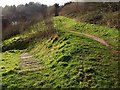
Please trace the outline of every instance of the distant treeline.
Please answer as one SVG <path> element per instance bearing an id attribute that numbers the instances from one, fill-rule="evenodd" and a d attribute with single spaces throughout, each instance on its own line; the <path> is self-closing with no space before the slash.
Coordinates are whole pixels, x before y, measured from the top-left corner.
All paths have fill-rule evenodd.
<path id="1" fill-rule="evenodd" d="M 57 16 L 59 8 L 59 4 L 57 4 L 57 3 L 52 6 L 49 6 L 49 7 L 46 5 L 39 3 L 30 2 L 27 4 L 23 5 L 23 4 L 16 6 L 14 5 L 10 6 L 6 5 L 5 7 L 1 7 L 0 8 L 2 8 L 2 17 L 3 25 L 3 29 L 7 27 L 5 26 L 8 26 L 8 24 L 15 24 L 15 22 L 22 22 L 20 21 L 24 22 L 29 21 L 33 21 L 34 19 L 34 23 L 35 22 L 41 19 L 46 19 L 46 18 L 56 14 Z"/>
<path id="2" fill-rule="evenodd" d="M 38 3 L 30 2 L 30 3 L 23 5 L 22 4 L 17 6 L 13 5 L 14 6 L 5 6 L 2 10 L 2 15 L 9 19 L 11 21 L 17 21 L 22 18 L 27 19 L 25 20 L 30 20 L 33 16 L 40 15 L 45 16 L 47 9 L 47 5 L 45 5 Z"/>
<path id="3" fill-rule="evenodd" d="M 48 6 L 43 4 L 31 2 L 30 2 L 27 4 L 23 5 L 23 4 L 16 6 L 15 5 L 2 7 L 2 35 L 3 33 L 2 37 L 3 35 L 2 39 L 4 40 L 10 38 L 10 37 L 15 35 L 21 33 L 30 26 L 39 21 L 45 18 L 46 18 L 47 14 L 47 10 Z"/>

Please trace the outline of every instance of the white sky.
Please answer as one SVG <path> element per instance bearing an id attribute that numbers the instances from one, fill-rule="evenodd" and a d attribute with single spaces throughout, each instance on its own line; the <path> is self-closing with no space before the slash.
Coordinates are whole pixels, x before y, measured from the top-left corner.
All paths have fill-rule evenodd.
<path id="1" fill-rule="evenodd" d="M 67 2 L 72 1 L 78 1 L 82 2 L 80 1 L 85 2 L 102 2 L 100 1 L 104 2 L 108 1 L 106 2 L 116 2 L 120 1 L 120 0 L 0 0 L 0 6 L 4 7 L 6 5 L 16 5 L 16 6 L 20 4 L 25 4 L 31 2 L 40 2 L 42 4 L 52 5 L 56 3 L 60 3 L 58 4 L 62 5 Z"/>
<path id="2" fill-rule="evenodd" d="M 59 3 L 60 5 L 65 3 L 69 1 L 72 1 L 70 0 L 0 0 L 0 6 L 4 7 L 6 5 L 14 5 L 25 4 L 31 2 L 40 2 L 42 4 L 52 5 L 56 3 Z"/>

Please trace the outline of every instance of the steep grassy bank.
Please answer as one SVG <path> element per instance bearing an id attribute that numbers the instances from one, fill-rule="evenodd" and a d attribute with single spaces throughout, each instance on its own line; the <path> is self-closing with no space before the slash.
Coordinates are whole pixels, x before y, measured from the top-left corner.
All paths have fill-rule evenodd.
<path id="1" fill-rule="evenodd" d="M 3 74 L 3 87 L 4 89 L 8 88 L 14 90 L 12 89 L 24 88 L 27 90 L 32 90 L 35 88 L 118 88 L 118 62 L 117 58 L 118 58 L 116 54 L 113 54 L 109 48 L 94 40 L 83 35 L 79 35 L 69 32 L 71 30 L 79 32 L 87 33 L 98 36 L 101 38 L 105 39 L 109 44 L 114 47 L 115 51 L 117 48 L 118 44 L 117 40 L 118 36 L 118 31 L 114 29 L 112 29 L 105 27 L 101 27 L 93 25 L 81 23 L 78 23 L 71 19 L 63 17 L 56 17 L 53 19 L 54 23 L 54 27 L 56 31 L 48 36 L 50 37 L 45 37 L 34 43 L 30 46 L 28 47 L 24 50 L 21 52 L 27 52 L 34 56 L 34 57 L 38 59 L 38 63 L 39 61 L 45 67 L 40 70 L 36 71 L 25 71 L 15 70 L 14 68 L 14 72 Z M 11 54 L 11 57 L 8 57 L 9 61 L 9 62 L 12 60 L 9 58 L 16 56 L 14 57 L 19 57 L 21 53 L 18 53 L 18 55 L 15 51 L 14 54 Z M 35 26 L 34 30 L 38 33 L 36 29 L 37 27 L 38 29 L 42 26 Z M 4 52 L 3 54 L 3 58 L 7 56 L 6 53 L 8 52 Z M 2 61 L 4 63 L 8 60 L 6 59 Z M 19 62 L 19 58 L 16 59 L 16 61 Z M 47 25 L 44 24 L 43 28 Z M 108 42 L 109 40 L 111 38 L 110 42 Z M 13 53 L 12 51 L 8 53 Z M 19 66 L 19 63 L 16 64 Z M 13 64 L 13 63 L 9 63 L 9 64 Z M 42 29 L 44 33 L 44 30 Z"/>

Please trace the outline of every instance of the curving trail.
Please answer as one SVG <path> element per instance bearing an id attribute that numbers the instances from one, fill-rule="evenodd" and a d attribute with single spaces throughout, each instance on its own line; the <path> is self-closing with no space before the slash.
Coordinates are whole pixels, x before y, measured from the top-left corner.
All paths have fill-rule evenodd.
<path id="1" fill-rule="evenodd" d="M 102 44 L 110 48 L 111 48 L 113 47 L 109 45 L 105 40 L 95 36 L 88 34 L 78 32 L 74 31 L 68 31 L 76 34 L 80 34 L 88 37 L 96 41 L 97 41 Z"/>
<path id="2" fill-rule="evenodd" d="M 104 45 L 110 49 L 111 49 L 113 54 L 119 54 L 120 52 L 120 51 L 118 51 L 114 50 L 112 46 L 111 46 L 103 39 L 93 35 L 82 33 L 74 31 L 70 30 L 72 31 L 69 31 L 69 32 L 77 34 L 80 34 L 88 37 Z"/>

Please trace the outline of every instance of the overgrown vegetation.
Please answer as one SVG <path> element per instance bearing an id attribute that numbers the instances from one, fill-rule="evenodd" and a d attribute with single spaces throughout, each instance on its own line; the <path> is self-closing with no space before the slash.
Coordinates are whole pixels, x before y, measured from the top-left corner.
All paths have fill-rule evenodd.
<path id="1" fill-rule="evenodd" d="M 63 7 L 60 12 L 60 15 L 66 16 L 71 18 L 75 18 L 76 20 L 80 22 L 84 22 L 92 24 L 96 24 L 102 26 L 100 25 L 105 26 L 119 29 L 120 28 L 119 25 L 119 21 L 120 23 L 119 19 L 120 3 L 120 2 L 94 2 L 95 3 L 91 2 L 69 2 L 71 3 L 66 3 Z M 76 1 L 78 0 L 73 0 Z"/>
<path id="2" fill-rule="evenodd" d="M 64 17 L 56 17 L 52 19 L 55 22 L 53 23 L 50 21 L 41 22 L 33 26 L 27 31 L 22 34 L 10 39 L 4 41 L 3 43 L 3 47 L 8 47 L 4 50 L 7 52 L 2 53 L 3 57 L 2 60 L 3 78 L 2 76 L 3 82 L 3 90 L 7 89 L 11 89 L 11 90 L 23 88 L 27 90 L 28 89 L 30 90 L 44 88 L 78 88 L 119 88 L 118 71 L 118 58 L 117 54 L 113 54 L 109 48 L 94 40 L 83 35 L 79 35 L 69 32 L 71 30 L 84 33 L 88 33 L 99 37 L 105 39 L 113 48 L 114 46 L 114 50 L 117 50 L 118 40 L 117 42 L 118 34 L 118 30 L 114 29 L 115 28 L 110 28 L 83 23 L 79 23 L 72 19 L 71 19 Z M 20 54 L 25 52 L 29 53 L 38 59 L 38 62 L 42 62 L 43 66 L 46 66 L 40 70 L 36 71 L 21 71 L 20 64 Z M 31 40 L 29 45 L 24 49 L 22 50 L 17 48 L 13 48 L 13 47 L 18 45 L 17 43 L 21 44 L 19 40 L 23 42 L 27 40 Z M 11 46 L 12 48 L 10 49 L 15 49 L 17 50 L 13 50 L 7 51 Z M 53 27 L 54 24 L 54 29 Z"/>
<path id="3" fill-rule="evenodd" d="M 15 49 L 19 49 L 19 50 L 27 48 L 28 46 L 36 42 L 45 37 L 47 37 L 51 35 L 51 33 L 54 33 L 55 31 L 50 29 L 53 29 L 48 25 L 49 27 L 44 26 L 48 24 L 47 23 L 50 23 L 48 19 L 48 22 L 46 21 L 41 21 L 41 22 L 36 24 L 33 26 L 32 26 L 27 30 L 21 34 L 13 37 L 9 39 L 4 41 L 2 44 L 2 51 L 10 50 Z"/>
<path id="4" fill-rule="evenodd" d="M 2 55 L 1 68 L 3 73 L 3 77 L 6 73 L 10 73 L 14 70 L 19 70 L 20 68 L 19 63 L 20 65 L 20 51 L 16 50 L 9 50 L 11 51 L 7 51 L 4 53 Z"/>

